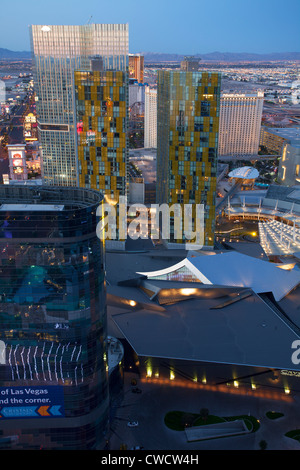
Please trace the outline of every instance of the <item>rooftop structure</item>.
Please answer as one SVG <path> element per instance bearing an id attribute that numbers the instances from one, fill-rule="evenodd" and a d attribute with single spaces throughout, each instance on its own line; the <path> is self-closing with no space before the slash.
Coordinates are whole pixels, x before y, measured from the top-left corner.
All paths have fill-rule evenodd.
<path id="1" fill-rule="evenodd" d="M 253 189 L 256 178 L 258 178 L 259 174 L 258 170 L 252 167 L 246 166 L 238 168 L 237 168 L 228 173 L 229 178 L 235 180 L 234 182 L 240 185 L 242 189 Z"/>
<path id="2" fill-rule="evenodd" d="M 300 229 L 296 227 L 295 220 L 292 226 L 284 223 L 277 220 L 271 220 L 264 222 L 259 222 L 259 229 L 260 243 L 263 248 L 264 252 L 269 256 L 282 255 L 286 256 L 287 255 L 296 253 L 300 251 Z"/>
<path id="3" fill-rule="evenodd" d="M 250 288 L 256 293 L 261 293 L 272 292 L 275 299 L 279 301 L 300 283 L 300 271 L 290 272 L 282 270 L 272 263 L 239 253 L 233 251 L 231 252 L 223 253 L 207 256 L 188 257 L 174 265 L 162 270 L 151 272 L 139 272 L 139 274 L 145 276 L 149 279 L 190 280 L 213 286 L 237 286 L 246 288 Z"/>
<path id="4" fill-rule="evenodd" d="M 257 264 L 247 256 L 225 257 L 221 254 L 198 254 L 190 252 L 186 262 L 183 253 L 175 250 L 144 254 L 142 258 L 124 253 L 114 266 L 114 255 L 110 253 L 108 296 L 108 328 L 114 335 L 129 344 L 138 358 L 138 366 L 141 382 L 148 381 L 159 384 L 168 382 L 195 386 L 204 389 L 230 392 L 231 388 L 243 387 L 249 395 L 254 394 L 285 399 L 287 393 L 296 389 L 300 374 L 300 366 L 291 362 L 291 344 L 299 338 L 300 324 L 296 314 L 300 290 L 299 286 L 291 292 L 288 287 L 284 298 L 276 302 L 272 294 L 255 292 L 249 285 L 255 286 L 261 279 L 261 261 Z M 152 267 L 152 274 L 156 272 L 173 274 L 173 277 L 157 278 L 140 272 L 128 279 L 140 259 L 141 266 Z M 207 278 L 216 271 L 215 262 L 222 270 L 214 279 L 218 284 L 205 284 L 196 279 L 196 271 Z M 281 273 L 289 274 L 266 262 L 279 277 L 275 283 L 282 283 Z M 234 273 L 226 285 L 219 284 L 232 267 Z M 292 304 L 296 313 L 291 321 L 288 314 Z M 233 285 L 241 273 L 246 273 L 241 283 Z M 127 266 L 130 259 L 130 273 L 124 269 L 120 271 L 120 267 Z M 210 266 L 212 261 L 215 268 L 202 270 L 202 265 Z M 181 269 L 182 276 L 174 276 Z M 265 282 L 265 289 L 273 287 Z M 286 309 L 279 309 L 283 302 Z M 294 276 L 284 276 L 285 280 Z"/>
<path id="5" fill-rule="evenodd" d="M 300 126 L 295 126 L 297 127 L 281 128 L 267 127 L 263 127 L 261 128 L 262 132 L 266 132 L 270 134 L 269 138 L 273 135 L 275 139 L 277 135 L 278 137 L 285 141 L 287 140 L 290 142 L 295 141 L 300 142 Z"/>
<path id="6" fill-rule="evenodd" d="M 157 293 L 152 301 L 153 307 L 134 302 L 136 288 L 124 288 L 124 296 L 131 294 L 132 305 L 121 303 L 127 297 L 119 299 L 119 313 L 112 314 L 111 319 L 139 356 L 149 357 L 169 358 L 189 361 L 210 362 L 222 364 L 233 364 L 300 370 L 300 366 L 292 368 L 290 351 L 293 340 L 298 338 L 297 334 L 280 318 L 253 292 L 235 288 L 226 289 L 218 287 L 208 288 L 204 286 L 200 287 L 194 284 L 162 281 L 144 283 L 140 286 Z"/>
<path id="7" fill-rule="evenodd" d="M 0 207 L 0 211 L 23 211 L 27 212 L 44 211 L 46 212 L 51 211 L 63 211 L 64 209 L 64 205 L 60 205 L 40 204 L 15 204 L 9 203 L 7 204 L 1 204 Z"/>
<path id="8" fill-rule="evenodd" d="M 89 205 L 97 207 L 101 203 L 103 196 L 97 191 L 80 188 L 54 187 L 46 186 L 38 187 L 27 185 L 29 186 L 16 186 L 4 185 L 0 187 L 0 199 L 3 204 L 21 204 L 40 204 L 42 208 L 46 204 L 53 208 L 53 205 L 64 206 L 64 210 L 76 210 L 88 207 Z"/>
<path id="9" fill-rule="evenodd" d="M 300 221 L 300 192 L 297 186 L 293 187 L 289 187 L 277 185 L 270 185 L 267 190 L 244 191 L 236 193 L 224 208 L 229 217 L 238 217 L 243 218 L 247 217 L 254 218 L 258 220 L 267 219 L 272 219 L 276 218 L 286 223 L 294 224 L 294 221 L 298 228 Z"/>
<path id="10" fill-rule="evenodd" d="M 259 174 L 258 170 L 252 167 L 248 167 L 247 166 L 243 167 L 237 168 L 231 171 L 228 175 L 231 178 L 245 179 L 247 180 L 256 179 L 259 175 Z"/>
<path id="11" fill-rule="evenodd" d="M 294 204 L 300 203 L 300 189 L 298 186 L 290 187 L 278 185 L 270 185 L 265 195 L 266 199 L 271 200 L 278 200 L 280 201 L 289 203 Z"/>

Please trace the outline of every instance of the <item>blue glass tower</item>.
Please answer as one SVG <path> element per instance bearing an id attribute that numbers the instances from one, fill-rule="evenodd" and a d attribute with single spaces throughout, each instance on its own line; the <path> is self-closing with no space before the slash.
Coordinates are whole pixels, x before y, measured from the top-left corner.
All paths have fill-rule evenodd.
<path id="1" fill-rule="evenodd" d="M 0 369 L 0 406 L 1 428 L 0 443 L 7 442 L 8 449 L 12 446 L 22 449 L 100 449 L 104 447 L 108 423 L 108 400 L 104 255 L 102 242 L 97 237 L 98 210 L 102 203 L 102 195 L 97 191 L 75 188 L 1 186 L 0 191 L 1 201 L 0 214 L 0 340 L 4 349 Z"/>

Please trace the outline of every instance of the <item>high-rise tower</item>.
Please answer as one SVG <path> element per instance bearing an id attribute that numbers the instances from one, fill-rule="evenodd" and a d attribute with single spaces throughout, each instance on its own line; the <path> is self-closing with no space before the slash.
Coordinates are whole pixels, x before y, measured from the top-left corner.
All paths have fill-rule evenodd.
<path id="1" fill-rule="evenodd" d="M 109 411 L 105 283 L 103 243 L 97 237 L 97 227 L 100 222 L 103 197 L 99 192 L 86 189 L 47 186 L 39 187 L 2 185 L 0 189 L 1 202 L 0 213 L 0 319 L 0 342 L 1 350 L 0 375 L 0 395 L 1 447 L 21 449 L 104 449 L 107 436 Z"/>
<path id="2" fill-rule="evenodd" d="M 174 204 L 191 204 L 193 208 L 197 204 L 204 204 L 204 237 L 203 246 L 212 248 L 214 244 L 215 210 L 219 113 L 220 87 L 220 74 L 207 72 L 158 71 L 158 85 L 157 144 L 157 200 L 158 204 L 168 203 L 170 207 Z M 177 244 L 187 241 L 183 239 L 179 240 L 175 238 L 174 225 L 171 219 L 169 243 Z"/>
<path id="3" fill-rule="evenodd" d="M 226 156 L 231 156 L 234 158 L 245 156 L 257 156 L 259 148 L 261 123 L 264 95 L 261 91 L 255 93 L 222 93 L 220 101 L 220 115 L 219 136 L 218 153 L 219 157 Z"/>
<path id="4" fill-rule="evenodd" d="M 100 65 L 99 70 L 83 71 L 75 71 L 75 93 L 77 120 L 78 161 L 79 183 L 80 187 L 92 188 L 101 191 L 109 205 L 115 206 L 115 211 L 119 210 L 120 197 L 126 198 L 128 187 L 128 140 L 127 132 L 128 126 L 128 74 L 122 71 L 102 70 Z M 108 228 L 107 237 L 110 241 L 110 246 L 123 249 L 125 240 L 125 233 L 117 223 L 111 223 Z"/>
<path id="5" fill-rule="evenodd" d="M 90 58 L 96 55 L 101 56 L 104 70 L 115 70 L 126 71 L 128 67 L 128 24 L 89 24 L 80 26 L 72 26 L 58 25 L 48 26 L 34 25 L 30 27 L 31 45 L 34 69 L 34 84 L 36 93 L 39 137 L 43 152 L 44 176 L 46 184 L 62 186 L 78 186 L 77 149 L 75 135 L 76 128 L 74 90 L 74 70 L 90 70 Z"/>
<path id="6" fill-rule="evenodd" d="M 145 90 L 145 102 L 144 125 L 144 148 L 157 148 L 157 89 L 147 86 Z"/>

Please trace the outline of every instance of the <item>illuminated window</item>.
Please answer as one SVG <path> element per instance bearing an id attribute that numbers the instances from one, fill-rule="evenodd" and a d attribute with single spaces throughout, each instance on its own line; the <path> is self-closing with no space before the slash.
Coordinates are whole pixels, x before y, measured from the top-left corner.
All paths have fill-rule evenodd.
<path id="1" fill-rule="evenodd" d="M 286 155 L 287 149 L 286 145 L 283 150 L 282 157 L 282 161 L 285 161 L 286 159 Z"/>

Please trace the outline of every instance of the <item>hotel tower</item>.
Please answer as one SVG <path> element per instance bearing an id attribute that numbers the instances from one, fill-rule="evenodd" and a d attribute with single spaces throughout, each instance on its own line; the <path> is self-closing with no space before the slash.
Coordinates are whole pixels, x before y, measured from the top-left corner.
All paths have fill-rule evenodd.
<path id="1" fill-rule="evenodd" d="M 225 156 L 234 158 L 243 157 L 250 157 L 257 156 L 259 148 L 261 124 L 264 96 L 263 92 L 259 91 L 255 93 L 222 93 L 220 101 L 220 115 L 219 138 L 218 153 L 219 157 Z"/>
<path id="2" fill-rule="evenodd" d="M 108 433 L 109 420 L 108 361 L 106 318 L 105 264 L 104 247 L 96 233 L 101 216 L 103 197 L 99 192 L 88 189 L 70 187 L 1 185 L 0 190 L 0 319 L 0 416 L 1 424 L 0 447 L 5 449 L 36 450 L 73 450 L 104 449 Z"/>
<path id="3" fill-rule="evenodd" d="M 219 116 L 220 86 L 220 74 L 207 72 L 158 71 L 157 124 L 157 204 L 179 205 L 183 206 L 189 203 L 195 210 L 196 204 L 203 205 L 204 213 L 204 226 L 201 231 L 204 232 L 203 247 L 212 248 L 214 244 L 215 210 Z M 167 241 L 168 246 L 179 247 L 181 243 L 192 242 L 192 240 L 185 240 L 184 233 L 182 239 L 176 238 L 174 219 L 170 219 L 170 237 Z M 193 231 L 195 231 L 196 215 L 193 211 Z"/>
<path id="4" fill-rule="evenodd" d="M 125 72 L 128 68 L 128 24 L 88 24 L 77 26 L 55 25 L 34 25 L 30 26 L 31 47 L 34 70 L 34 82 L 38 120 L 39 138 L 43 151 L 44 173 L 45 183 L 50 185 L 65 186 L 78 186 L 79 182 L 77 145 L 76 140 L 76 119 L 75 108 L 74 75 L 75 70 L 91 70 L 91 59 L 95 56 L 101 57 L 104 70 L 115 70 Z"/>

